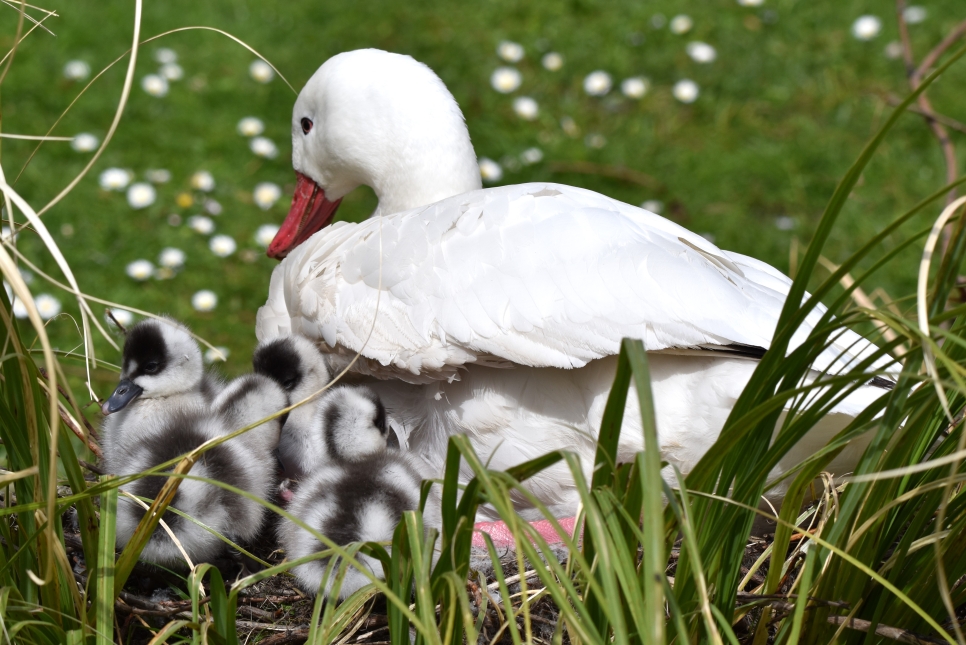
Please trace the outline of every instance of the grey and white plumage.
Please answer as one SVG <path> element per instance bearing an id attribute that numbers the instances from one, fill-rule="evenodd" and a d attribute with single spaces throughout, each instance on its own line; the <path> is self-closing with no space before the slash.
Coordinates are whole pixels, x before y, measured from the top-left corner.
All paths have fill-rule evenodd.
<path id="1" fill-rule="evenodd" d="M 102 424 L 105 471 L 121 476 L 139 473 L 189 452 L 205 442 L 255 422 L 285 407 L 287 400 L 279 385 L 260 375 L 247 375 L 224 385 L 203 372 L 200 349 L 186 328 L 173 320 L 146 320 L 129 329 L 125 343 L 121 383 L 103 408 L 109 414 Z M 218 480 L 263 498 L 271 496 L 275 480 L 275 462 L 272 455 L 282 423 L 278 418 L 207 451 L 192 468 L 190 475 Z M 185 478 L 170 505 L 212 529 L 237 541 L 249 541 L 259 533 L 265 516 L 263 505 L 205 482 Z M 202 527 L 168 510 L 162 518 L 176 536 L 193 562 L 211 561 L 224 551 L 224 543 Z M 142 553 L 142 560 L 175 567 L 185 560 L 164 529 L 157 528 Z M 117 545 L 127 544 L 145 511 L 135 501 L 124 498 L 118 508 Z M 154 500 L 167 478 L 160 475 L 140 478 L 122 486 L 121 491 Z"/>
<path id="2" fill-rule="evenodd" d="M 329 383 L 334 372 L 328 360 L 309 339 L 293 335 L 277 338 L 259 345 L 253 354 L 253 368 L 256 374 L 271 378 L 283 388 L 290 404 L 298 403 L 318 392 Z M 319 427 L 314 421 L 318 400 L 313 400 L 290 411 L 285 421 L 278 444 L 278 454 L 286 477 L 298 480 L 307 476 L 313 466 L 327 459 Z"/>
<path id="3" fill-rule="evenodd" d="M 389 541 L 404 511 L 418 509 L 423 476 L 416 462 L 405 453 L 387 447 L 388 428 L 385 411 L 380 400 L 369 388 L 340 386 L 324 394 L 315 407 L 314 428 L 318 431 L 311 435 L 320 444 L 314 453 L 323 455 L 308 478 L 301 482 L 289 506 L 289 511 L 338 545 L 343 546 L 352 542 Z M 287 519 L 279 527 L 279 538 L 289 560 L 295 560 L 327 548 L 313 535 Z M 300 565 L 292 569 L 300 587 L 308 593 L 318 593 L 329 565 L 329 558 Z M 369 583 L 369 577 L 350 566 L 337 595 L 343 598 Z M 424 523 L 428 526 L 439 525 L 439 513 L 436 501 L 431 495 L 427 502 Z M 361 564 L 378 577 L 382 577 L 378 562 L 362 553 L 355 555 Z M 335 577 L 334 572 L 322 590 L 329 595 Z"/>

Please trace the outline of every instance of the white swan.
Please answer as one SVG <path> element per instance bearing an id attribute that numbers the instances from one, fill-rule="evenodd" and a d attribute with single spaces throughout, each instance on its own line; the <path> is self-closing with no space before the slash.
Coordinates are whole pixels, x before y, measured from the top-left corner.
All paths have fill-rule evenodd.
<path id="1" fill-rule="evenodd" d="M 759 260 L 722 250 L 665 218 L 586 190 L 546 182 L 482 189 L 475 155 L 458 106 L 436 74 L 412 58 L 371 49 L 339 54 L 323 64 L 301 92 L 293 110 L 293 165 L 299 178 L 291 210 L 268 253 L 283 260 L 273 273 L 267 303 L 258 312 L 257 333 L 260 340 L 294 332 L 319 341 L 323 351 L 345 356 L 363 352 L 355 370 L 368 375 L 393 418 L 404 427 L 400 439 L 439 471 L 448 436 L 467 433 L 483 460 L 500 469 L 558 448 L 577 451 L 589 467 L 622 336 L 641 338 L 649 352 L 662 456 L 686 473 L 710 447 L 773 334 L 791 280 Z M 846 399 L 772 471 L 777 476 L 821 446 L 883 390 L 867 385 Z M 567 472 L 561 465 L 530 481 L 529 488 L 558 515 L 573 514 L 577 499 Z M 342 196 L 363 183 L 373 188 L 380 202 L 374 217 L 360 224 L 328 224 Z M 841 335 L 813 366 L 818 370 L 837 370 L 876 348 L 850 331 Z M 630 397 L 620 444 L 620 457 L 627 458 L 643 447 L 637 401 Z M 850 470 L 865 444 L 855 441 L 829 466 L 835 473 Z M 803 342 L 820 315 L 817 310 L 794 338 L 793 347 Z M 525 517 L 536 518 L 534 511 L 521 508 Z"/>

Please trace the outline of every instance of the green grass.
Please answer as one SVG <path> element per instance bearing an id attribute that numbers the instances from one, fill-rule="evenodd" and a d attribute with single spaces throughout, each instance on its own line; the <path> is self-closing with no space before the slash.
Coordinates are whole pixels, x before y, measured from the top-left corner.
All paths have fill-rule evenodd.
<path id="1" fill-rule="evenodd" d="M 145 5 L 142 34 L 147 37 L 178 27 L 201 24 L 227 30 L 263 52 L 298 88 L 327 57 L 343 50 L 372 46 L 412 54 L 439 72 L 463 108 L 478 154 L 499 160 L 535 145 L 546 153 L 542 163 L 504 174 L 504 183 L 550 180 L 583 186 L 634 204 L 660 198 L 667 216 L 693 230 L 712 235 L 719 246 L 758 257 L 788 271 L 791 240 L 808 241 L 836 181 L 889 110 L 881 97 L 906 92 L 902 64 L 883 55 L 886 42 L 896 38 L 892 4 L 886 0 L 825 3 L 772 0 L 760 8 L 743 8 L 732 0 L 709 2 L 456 2 L 250 3 L 164 2 Z M 289 120 L 294 94 L 278 79 L 263 87 L 247 76 L 251 54 L 218 33 L 194 31 L 166 37 L 142 49 L 129 105 L 113 142 L 87 178 L 45 217 L 87 293 L 183 319 L 205 338 L 231 349 L 227 372 L 245 370 L 252 346 L 254 314 L 263 301 L 273 264 L 251 240 L 258 225 L 283 219 L 294 178 L 289 165 Z M 71 58 L 85 59 L 97 72 L 129 47 L 133 5 L 79 0 L 47 22 L 57 37 L 38 31 L 22 44 L 1 97 L 4 132 L 43 134 L 84 85 L 63 80 L 62 67 Z M 941 185 L 944 171 L 938 147 L 920 117 L 908 114 L 866 172 L 847 204 L 825 254 L 838 263 L 887 221 L 887 214 Z M 215 225 L 239 241 L 239 252 L 224 261 L 212 255 L 203 236 L 165 222 L 171 212 L 186 217 L 201 210 L 174 204 L 194 170 L 210 169 L 218 184 L 212 196 L 225 207 Z M 46 143 L 15 185 L 37 207 L 53 197 L 88 159 L 62 143 Z M 123 62 L 107 73 L 76 105 L 52 134 L 69 136 L 86 130 L 103 137 L 116 106 L 124 73 Z M 141 179 L 148 168 L 166 168 L 174 174 L 154 205 L 139 212 L 129 208 L 122 194 L 101 192 L 96 181 L 101 170 L 113 166 L 133 169 Z M 624 99 L 616 88 L 605 99 L 587 97 L 580 88 L 583 77 L 595 68 L 609 71 L 616 81 L 639 73 L 651 78 L 652 89 L 640 102 Z M 512 96 L 500 95 L 489 86 L 489 75 L 500 63 L 494 48 L 504 37 L 524 44 L 523 87 Z M 154 261 L 165 246 L 181 247 L 189 256 L 184 270 L 172 280 L 136 283 L 123 273 L 127 263 L 140 257 Z M 173 47 L 186 74 L 162 100 L 141 91 L 140 78 L 158 68 L 151 55 L 158 46 Z M 956 0 L 929 3 L 929 18 L 911 30 L 920 57 L 961 17 Z M 625 167 L 650 174 L 657 182 L 650 187 L 602 176 L 552 172 L 552 163 L 577 161 Z M 234 129 L 240 117 L 258 115 L 281 152 L 275 160 L 257 159 Z M 930 92 L 937 110 L 966 121 L 966 112 L 956 91 L 966 78 L 963 70 L 953 70 Z M 905 253 L 879 274 L 873 284 L 896 294 L 912 289 L 915 253 Z M 853 20 L 865 12 L 884 18 L 884 32 L 870 43 L 857 41 L 848 33 Z M 1 159 L 13 179 L 35 146 L 34 142 L 3 140 Z M 283 198 L 266 214 L 251 204 L 251 189 L 262 180 L 283 185 Z M 353 221 L 365 217 L 375 207 L 372 192 L 361 188 L 346 199 L 339 216 Z M 654 14 L 691 14 L 694 29 L 682 37 L 650 25 Z M 701 84 L 701 96 L 692 106 L 681 105 L 670 96 L 672 83 L 687 76 Z M 716 62 L 699 66 L 683 50 L 690 40 L 708 41 L 719 51 Z M 542 107 L 536 122 L 525 122 L 512 114 L 512 97 L 532 95 Z M 65 350 L 76 345 L 74 323 L 60 318 L 49 327 L 55 344 Z M 213 314 L 192 311 L 190 295 L 203 287 L 217 292 L 220 302 Z M 28 234 L 20 247 L 47 270 L 57 271 Z M 551 73 L 538 64 L 546 49 L 565 55 L 564 69 Z M 11 45 L 16 13 L 4 7 L 0 48 Z M 577 138 L 567 136 L 558 123 L 567 115 L 582 129 Z M 601 133 L 608 142 L 601 150 L 585 146 L 584 136 Z M 779 215 L 793 218 L 794 230 L 782 232 L 774 225 Z M 105 376 L 97 392 L 104 395 L 112 377 Z M 245 248 L 255 253 L 253 263 L 242 259 Z M 897 232 L 886 243 L 896 245 L 905 237 Z"/>

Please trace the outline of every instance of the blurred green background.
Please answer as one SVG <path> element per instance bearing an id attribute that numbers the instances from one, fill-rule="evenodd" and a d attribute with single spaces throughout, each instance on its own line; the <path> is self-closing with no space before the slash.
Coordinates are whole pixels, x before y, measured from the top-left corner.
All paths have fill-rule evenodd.
<path id="1" fill-rule="evenodd" d="M 478 155 L 502 162 L 502 184 L 549 180 L 586 187 L 633 204 L 659 199 L 665 216 L 712 239 L 720 247 L 759 257 L 788 272 L 792 241 L 807 242 L 837 181 L 890 111 L 887 97 L 908 92 L 902 62 L 886 54 L 898 37 L 894 3 L 887 0 L 767 0 L 759 6 L 743 6 L 734 0 L 400 2 L 392 0 L 254 2 L 247 0 L 145 3 L 141 33 L 146 38 L 180 26 L 203 25 L 226 30 L 262 53 L 299 89 L 319 65 L 336 52 L 372 46 L 411 55 L 431 66 L 450 88 L 464 111 Z M 295 180 L 290 165 L 290 116 L 295 95 L 278 77 L 262 85 L 249 75 L 254 55 L 221 34 L 188 30 L 143 46 L 129 103 L 113 141 L 87 177 L 44 217 L 86 293 L 184 320 L 199 334 L 231 351 L 224 371 L 234 374 L 247 368 L 254 342 L 254 321 L 275 265 L 252 238 L 260 225 L 282 222 Z M 2 131 L 43 135 L 87 83 L 64 78 L 65 63 L 81 59 L 96 73 L 126 51 L 131 41 L 134 7 L 130 2 L 74 0 L 45 23 L 57 36 L 37 30 L 22 43 L 2 87 Z M 943 184 L 945 169 L 939 147 L 920 116 L 904 116 L 855 189 L 826 253 L 839 262 L 898 214 Z M 37 209 L 59 192 L 91 157 L 62 142 L 46 142 L 27 164 L 37 142 L 3 139 L 0 160 L 9 182 Z M 55 128 L 53 135 L 106 134 L 117 106 L 127 59 L 103 75 Z M 156 186 L 157 200 L 144 209 L 132 209 L 122 192 L 101 190 L 98 176 L 109 167 L 128 169 L 142 182 L 148 169 L 168 169 L 172 179 Z M 925 19 L 910 27 L 917 57 L 924 55 L 965 15 L 962 0 L 922 0 Z M 156 262 L 163 247 L 177 247 L 186 253 L 185 266 L 168 279 L 133 280 L 124 270 L 136 258 Z M 937 111 L 966 122 L 962 88 L 966 69 L 960 64 L 929 92 Z M 221 205 L 214 233 L 231 235 L 239 248 L 225 259 L 209 250 L 209 238 L 186 225 L 189 216 L 203 214 L 207 198 Z M 162 97 L 151 96 L 140 86 L 144 76 L 158 72 L 157 50 L 172 48 L 185 75 Z M 911 292 L 919 255 L 910 250 L 884 269 L 875 282 L 895 297 Z M 279 152 L 273 160 L 255 156 L 236 125 L 245 116 L 258 116 Z M 376 205 L 371 191 L 361 188 L 344 199 L 339 218 L 364 219 Z M 79 346 L 79 335 L 73 318 L 61 315 L 50 322 L 51 335 L 62 350 Z M 491 88 L 491 73 L 505 64 L 520 70 L 523 82 L 517 91 L 504 95 Z M 57 278 L 63 278 L 32 232 L 24 232 L 18 248 Z M 251 192 L 260 181 L 279 184 L 283 196 L 267 212 L 254 205 Z M 588 96 L 582 81 L 594 69 L 610 73 L 614 87 L 605 97 Z M 853 22 L 866 13 L 881 18 L 881 33 L 866 42 L 852 35 Z M 639 101 L 622 95 L 620 81 L 633 75 L 649 78 L 649 90 Z M 0 6 L 0 45 L 12 46 L 18 12 Z M 701 87 L 697 100 L 687 105 L 673 98 L 672 86 L 686 77 Z M 203 288 L 215 292 L 219 304 L 209 313 L 194 311 L 190 297 Z M 496 54 L 504 39 L 523 45 L 525 57 L 511 66 Z M 532 122 L 514 114 L 513 99 L 529 95 L 540 107 Z M 694 40 L 714 46 L 715 61 L 696 63 L 686 51 Z M 190 177 L 203 168 L 217 183 L 209 195 L 191 188 Z M 36 277 L 30 288 L 58 296 L 68 314 L 77 310 L 68 298 Z M 551 50 L 564 56 L 562 69 L 548 72 L 540 58 Z M 673 33 L 668 23 L 682 13 L 694 22 L 687 33 Z M 520 153 L 535 146 L 544 153 L 539 164 L 520 164 Z M 106 396 L 116 376 L 104 373 L 95 388 Z M 930 211 L 907 230 L 926 226 L 938 213 Z M 117 354 L 98 341 L 102 358 L 118 361 Z"/>

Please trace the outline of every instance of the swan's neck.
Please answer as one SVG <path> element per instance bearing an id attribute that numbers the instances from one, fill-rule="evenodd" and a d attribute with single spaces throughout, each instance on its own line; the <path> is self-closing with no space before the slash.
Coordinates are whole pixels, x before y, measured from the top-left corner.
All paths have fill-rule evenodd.
<path id="1" fill-rule="evenodd" d="M 386 215 L 427 205 L 452 196 L 480 189 L 481 180 L 476 156 L 468 135 L 463 127 L 462 136 L 453 137 L 443 144 L 438 138 L 418 139 L 397 142 L 391 155 L 385 156 L 379 170 L 363 183 L 372 187 L 380 202 L 373 215 Z"/>

